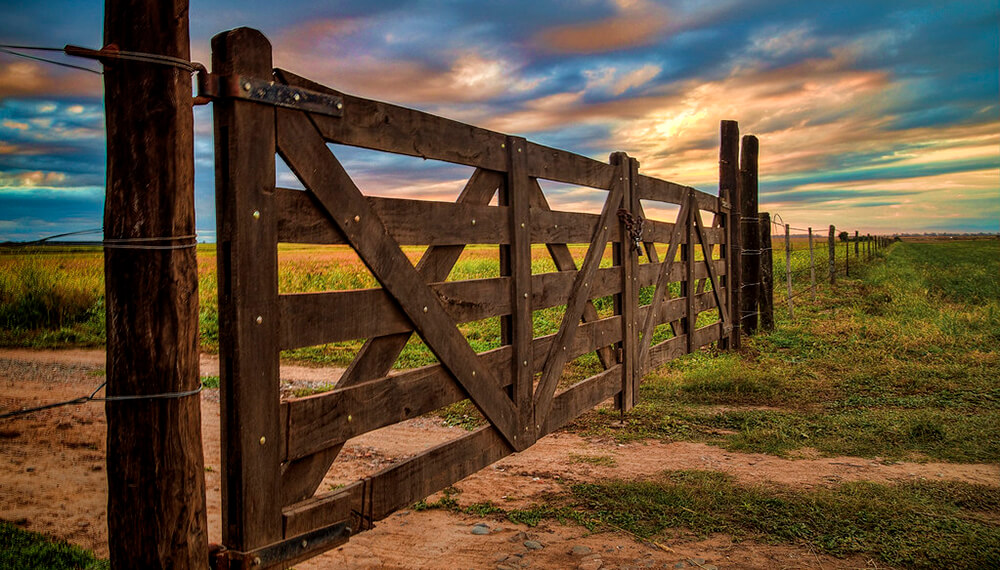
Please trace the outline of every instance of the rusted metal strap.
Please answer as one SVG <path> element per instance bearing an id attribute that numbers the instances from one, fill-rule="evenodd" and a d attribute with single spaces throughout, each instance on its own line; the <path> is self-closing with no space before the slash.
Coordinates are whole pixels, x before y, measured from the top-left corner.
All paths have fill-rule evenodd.
<path id="1" fill-rule="evenodd" d="M 338 117 L 343 116 L 343 100 L 340 96 L 287 85 L 276 82 L 272 79 L 264 79 L 240 75 L 210 74 L 199 64 L 197 79 L 198 96 L 195 100 L 196 105 L 219 99 L 240 99 L 279 107 L 283 107 L 313 113 Z"/>
<path id="2" fill-rule="evenodd" d="M 353 531 L 346 520 L 332 525 L 328 526 L 257 549 L 245 552 L 225 549 L 225 547 L 219 547 L 212 550 L 209 562 L 211 568 L 215 570 L 255 570 L 281 566 L 316 555 L 346 542 Z"/>

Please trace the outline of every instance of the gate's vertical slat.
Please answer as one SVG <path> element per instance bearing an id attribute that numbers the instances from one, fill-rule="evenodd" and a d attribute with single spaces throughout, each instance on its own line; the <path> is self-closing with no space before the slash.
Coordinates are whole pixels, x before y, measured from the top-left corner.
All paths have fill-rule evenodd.
<path id="1" fill-rule="evenodd" d="M 279 486 L 281 439 L 279 404 L 279 379 L 276 222 L 273 200 L 275 180 L 275 108 L 249 102 L 227 99 L 217 101 L 213 110 L 215 122 L 220 342 L 220 368 L 223 462 L 222 469 L 223 544 L 231 550 L 247 551 L 280 540 L 283 536 Z M 271 45 L 260 32 L 243 28 L 217 35 L 213 40 L 213 73 L 265 78 L 271 76 Z"/>
<path id="2" fill-rule="evenodd" d="M 624 226 L 622 230 L 623 276 L 623 320 L 625 324 L 623 335 L 623 410 L 628 411 L 638 402 L 638 384 L 639 378 L 637 371 L 639 330 L 638 321 L 639 290 L 638 283 L 638 252 L 627 230 Z M 623 179 L 623 190 L 622 206 L 633 216 L 639 216 L 638 198 L 635 188 L 635 181 L 638 174 L 638 161 L 622 153 L 618 155 L 618 167 Z"/>
<path id="3" fill-rule="evenodd" d="M 692 353 L 695 348 L 694 332 L 696 328 L 696 314 L 694 301 L 695 283 L 695 251 L 694 244 L 696 239 L 694 228 L 694 216 L 700 216 L 701 213 L 699 209 L 693 193 L 689 193 L 688 198 L 690 205 L 688 214 L 686 231 L 687 239 L 682 249 L 682 259 L 685 263 L 685 279 L 682 286 L 686 301 L 685 324 L 684 328 L 686 335 L 686 353 Z"/>
<path id="4" fill-rule="evenodd" d="M 527 146 L 524 138 L 508 137 L 506 142 L 508 169 L 504 194 L 510 209 L 510 228 L 511 242 L 507 256 L 505 271 L 512 276 L 511 299 L 512 313 L 503 320 L 508 330 L 512 347 L 511 374 L 513 381 L 513 398 L 517 407 L 523 445 L 527 446 L 535 440 L 536 422 L 534 417 L 533 400 L 532 340 L 533 334 L 531 300 L 531 273 L 530 199 L 533 192 L 533 186 L 527 174 Z"/>

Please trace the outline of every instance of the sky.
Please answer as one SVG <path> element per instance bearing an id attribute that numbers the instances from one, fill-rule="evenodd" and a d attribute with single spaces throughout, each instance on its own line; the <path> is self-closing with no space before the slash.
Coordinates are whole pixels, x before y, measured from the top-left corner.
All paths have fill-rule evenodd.
<path id="1" fill-rule="evenodd" d="M 719 122 L 729 118 L 760 139 L 760 204 L 794 227 L 826 228 L 830 224 L 863 232 L 1000 232 L 1000 12 L 997 1 L 884 0 L 696 1 L 611 0 L 474 2 L 192 0 L 190 7 L 192 59 L 209 63 L 212 35 L 241 25 L 260 29 L 273 44 L 275 65 L 351 94 L 400 104 L 604 160 L 615 150 L 638 158 L 640 172 L 717 193 Z M 101 226 L 105 173 L 102 77 L 0 53 L 0 241 L 33 239 Z M 453 200 L 471 173 L 467 167 L 333 146 L 334 151 L 367 194 Z M 5 4 L 0 25 L 0 44 L 101 47 L 103 1 L 58 1 Z M 215 234 L 211 108 L 195 108 L 196 213 L 199 239 L 212 242 Z M 602 193 L 545 183 L 554 208 L 583 211 L 599 211 Z M 278 185 L 297 186 L 294 176 L 279 164 Z M 69 60 L 57 54 L 37 54 L 96 68 L 96 62 Z"/>

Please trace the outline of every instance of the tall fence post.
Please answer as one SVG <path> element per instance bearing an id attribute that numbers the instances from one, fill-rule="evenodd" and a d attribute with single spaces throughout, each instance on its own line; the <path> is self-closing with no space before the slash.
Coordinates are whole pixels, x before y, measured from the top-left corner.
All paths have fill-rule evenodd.
<path id="1" fill-rule="evenodd" d="M 790 238 L 790 225 L 785 223 L 785 247 L 786 267 L 787 299 L 789 315 L 790 320 L 794 318 L 792 291 L 791 256 L 792 252 Z"/>
<path id="2" fill-rule="evenodd" d="M 831 285 L 835 283 L 836 276 L 835 253 L 835 226 L 830 224 L 829 229 L 828 245 L 829 279 Z"/>
<path id="3" fill-rule="evenodd" d="M 758 310 L 765 292 L 760 285 L 763 262 L 761 252 L 761 228 L 758 203 L 758 163 L 759 143 L 757 138 L 751 135 L 747 135 L 742 138 L 742 147 L 740 155 L 740 183 L 741 211 L 744 221 L 741 228 L 743 251 L 741 256 L 743 291 L 740 312 L 742 316 L 743 328 L 747 335 L 752 335 L 758 328 Z"/>
<path id="4" fill-rule="evenodd" d="M 759 297 L 760 329 L 767 331 L 774 329 L 773 303 L 773 290 L 774 286 L 771 229 L 770 213 L 760 213 L 759 229 L 761 238 L 760 247 L 761 252 L 760 259 L 760 293 Z"/>
<path id="5" fill-rule="evenodd" d="M 815 265 L 814 248 L 813 231 L 810 226 L 808 229 L 808 242 L 810 258 L 810 278 L 811 296 L 814 303 L 816 302 L 816 276 Z"/>
<path id="6" fill-rule="evenodd" d="M 104 252 L 107 346 L 106 378 L 108 523 L 111 568 L 204 568 L 208 563 L 206 500 L 201 424 L 198 328 L 198 279 L 195 235 L 193 121 L 190 73 L 180 68 L 114 59 L 106 63 L 104 74 L 107 139 L 107 180 L 104 220 L 106 245 Z M 105 1 L 104 43 L 125 50 L 190 60 L 188 0 L 155 0 L 148 2 Z M 113 400 L 155 394 L 174 394 L 171 398 Z"/>
<path id="7" fill-rule="evenodd" d="M 727 285 L 729 293 L 729 315 L 733 328 L 729 337 L 728 348 L 739 350 L 741 345 L 742 317 L 741 319 L 742 297 L 745 293 L 744 284 L 746 279 L 743 273 L 742 253 L 744 248 L 743 228 L 747 225 L 742 222 L 743 214 L 742 185 L 739 180 L 739 129 L 736 121 L 721 121 L 720 132 L 719 193 L 720 198 L 729 204 L 730 212 L 727 221 L 724 217 L 729 247 L 726 253 L 727 273 Z"/>

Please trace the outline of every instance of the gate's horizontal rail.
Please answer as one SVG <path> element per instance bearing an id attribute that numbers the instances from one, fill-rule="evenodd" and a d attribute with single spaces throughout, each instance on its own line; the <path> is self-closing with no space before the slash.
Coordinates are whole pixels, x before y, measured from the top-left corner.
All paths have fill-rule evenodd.
<path id="1" fill-rule="evenodd" d="M 286 294 L 279 296 L 280 319 L 279 346 L 284 350 L 355 339 L 376 337 L 412 331 L 412 324 L 383 289 Z M 442 301 L 449 316 L 456 322 L 461 323 L 510 314 L 510 277 L 434 283 L 430 285 Z M 564 271 L 532 275 L 531 304 L 533 311 L 566 304 L 577 271 Z M 597 270 L 590 297 L 597 298 L 620 293 L 622 276 L 619 268 L 611 267 Z M 644 287 L 655 284 L 662 263 L 639 265 L 639 285 Z M 668 281 L 682 281 L 685 277 L 685 267 L 675 262 L 668 277 Z M 706 265 L 700 262 L 695 269 L 695 278 L 702 279 L 709 277 Z M 718 274 L 725 274 L 725 260 L 712 260 Z"/>
<path id="2" fill-rule="evenodd" d="M 462 400 L 468 397 L 461 388 L 451 381 L 449 373 L 438 364 L 372 380 L 362 384 L 302 398 L 290 399 L 282 403 L 282 417 L 287 419 L 286 439 L 287 459 L 295 459 L 345 441 L 369 431 L 421 415 Z M 573 345 L 566 349 L 572 359 L 621 340 L 620 315 L 581 325 Z M 510 386 L 510 346 L 505 346 L 479 354 L 485 365 L 496 371 L 498 381 L 504 386 Z M 683 316 L 686 309 L 686 297 L 678 297 L 662 303 L 657 324 L 669 323 Z M 533 339 L 533 372 L 541 371 L 554 334 Z M 712 292 L 695 295 L 695 308 L 698 313 L 714 308 Z M 649 305 L 639 307 L 639 316 L 644 318 Z"/>
<path id="3" fill-rule="evenodd" d="M 386 227 L 391 237 L 401 245 L 431 245 L 510 244 L 509 212 L 507 207 L 393 198 L 367 197 L 369 203 Z M 278 219 L 278 241 L 287 243 L 340 244 L 348 243 L 339 229 L 308 192 L 283 188 L 277 188 L 275 195 Z M 530 215 L 532 243 L 588 243 L 593 235 L 599 215 L 572 212 L 532 209 Z M 669 240 L 674 223 L 650 219 L 643 222 L 643 241 L 664 242 Z M 712 244 L 724 241 L 724 233 L 717 228 L 706 228 L 706 238 Z M 611 230 L 611 241 L 621 241 L 621 227 L 617 223 Z M 682 243 L 687 242 L 684 234 Z"/>
<path id="4" fill-rule="evenodd" d="M 513 451 L 492 427 L 487 426 L 439 445 L 417 456 L 385 469 L 364 480 L 353 483 L 335 492 L 321 495 L 287 507 L 283 511 L 285 535 L 291 536 L 346 519 L 354 512 L 363 513 L 377 521 L 398 509 L 404 507 L 507 456 Z M 539 436 L 552 432 L 598 404 L 618 394 L 621 389 L 621 365 L 616 365 L 557 394 Z M 685 334 L 655 346 L 651 354 L 665 361 L 684 353 L 687 344 Z M 695 330 L 695 346 L 701 346 L 722 338 L 721 325 L 717 323 Z"/>
<path id="5" fill-rule="evenodd" d="M 715 213 L 720 213 L 729 209 L 728 207 L 724 208 L 721 200 L 717 197 L 687 186 L 639 174 L 635 179 L 636 190 L 639 199 L 656 201 L 677 204 L 681 204 L 690 194 L 694 195 L 699 209 Z"/>
<path id="6" fill-rule="evenodd" d="M 286 83 L 343 97 L 343 116 L 335 117 L 313 114 L 312 118 L 325 141 L 428 159 L 439 160 L 502 172 L 507 172 L 506 134 L 470 125 L 424 112 L 342 93 L 282 69 L 274 69 L 276 77 Z M 615 166 L 577 154 L 528 141 L 526 147 L 527 176 L 607 190 L 617 174 Z M 680 204 L 688 191 L 694 191 L 700 209 L 719 212 L 719 202 L 716 196 L 682 185 L 640 175 L 636 181 L 640 198 Z"/>

